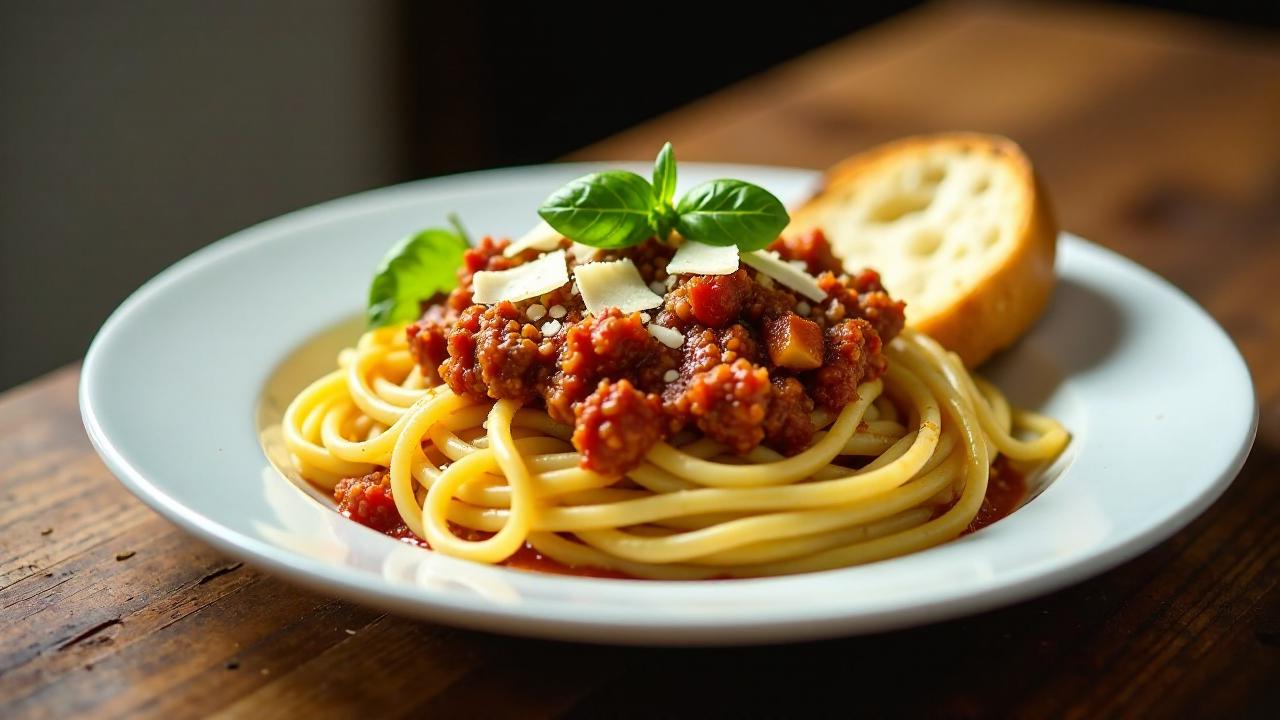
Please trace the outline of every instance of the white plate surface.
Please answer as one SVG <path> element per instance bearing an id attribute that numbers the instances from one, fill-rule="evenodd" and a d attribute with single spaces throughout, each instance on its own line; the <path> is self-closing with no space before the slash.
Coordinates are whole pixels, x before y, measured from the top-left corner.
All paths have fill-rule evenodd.
<path id="1" fill-rule="evenodd" d="M 535 207 L 555 187 L 588 171 L 627 164 L 565 164 L 500 170 L 434 179 L 352 196 L 287 215 L 234 235 L 188 257 L 143 286 L 112 315 L 93 342 L 83 368 L 79 399 L 88 435 L 108 466 L 135 495 L 176 524 L 227 553 L 316 589 L 421 618 L 498 632 L 599 642 L 650 644 L 723 644 L 787 641 L 890 629 L 969 614 L 1050 591 L 1113 567 L 1167 537 L 1205 509 L 1235 477 L 1253 440 L 1257 410 L 1248 370 L 1232 342 L 1204 311 L 1161 278 L 1117 255 L 1068 234 L 1060 242 L 1058 287 L 1048 313 L 1016 347 L 982 369 L 1016 401 L 1054 415 L 1074 433 L 1068 451 L 1047 472 L 1042 492 L 1011 516 L 981 531 L 925 552 L 860 567 L 784 578 L 682 583 L 549 576 L 452 559 L 397 542 L 344 519 L 271 469 L 262 451 L 254 418 L 268 378 L 299 346 L 361 310 L 373 267 L 393 241 L 457 211 L 476 234 L 517 235 L 536 222 Z M 686 163 L 681 166 L 683 186 L 723 175 L 751 180 L 787 199 L 801 198 L 818 177 L 810 170 Z"/>

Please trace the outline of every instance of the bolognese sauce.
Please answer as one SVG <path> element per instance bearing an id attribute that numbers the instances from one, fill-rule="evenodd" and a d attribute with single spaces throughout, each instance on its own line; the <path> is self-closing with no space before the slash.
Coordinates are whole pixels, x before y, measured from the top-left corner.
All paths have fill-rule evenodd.
<path id="1" fill-rule="evenodd" d="M 636 467 L 655 443 L 685 428 L 694 429 L 742 454 L 762 443 L 788 456 L 810 445 L 815 429 L 810 418 L 814 408 L 837 410 L 856 399 L 858 384 L 878 378 L 887 368 L 882 349 L 904 325 L 904 304 L 888 295 L 874 270 L 845 274 L 820 230 L 778 240 L 770 249 L 816 276 L 825 298 L 815 303 L 746 266 L 727 275 L 667 275 L 666 268 L 675 248 L 655 240 L 625 249 L 593 252 L 590 262 L 629 259 L 649 286 L 663 290 L 664 304 L 650 313 L 623 313 L 614 308 L 591 316 L 572 285 L 526 300 L 485 305 L 472 303 L 472 277 L 479 270 L 505 270 L 535 259 L 539 253 L 529 250 L 510 258 L 503 254 L 509 243 L 488 238 L 467 252 L 454 291 L 427 303 L 420 319 L 407 327 L 411 351 L 426 376 L 441 378 L 456 394 L 479 400 L 511 399 L 543 405 L 551 417 L 574 428 L 573 443 L 581 453 L 583 468 L 614 476 Z M 570 254 L 570 267 L 584 262 Z M 675 332 L 653 333 L 653 325 Z"/>

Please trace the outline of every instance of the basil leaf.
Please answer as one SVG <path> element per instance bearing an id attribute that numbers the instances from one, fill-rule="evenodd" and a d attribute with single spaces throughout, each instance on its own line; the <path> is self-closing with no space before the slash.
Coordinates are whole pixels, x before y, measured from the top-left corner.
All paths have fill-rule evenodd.
<path id="1" fill-rule="evenodd" d="M 635 173 L 624 171 L 607 171 L 583 176 L 562 187 L 550 196 L 538 210 L 538 214 L 550 225 L 565 236 L 580 243 L 601 248 L 618 248 L 636 244 L 655 234 L 648 218 L 655 204 L 653 189 L 649 182 Z"/>
<path id="2" fill-rule="evenodd" d="M 665 207 L 671 204 L 675 194 L 677 177 L 676 161 L 671 143 L 667 142 L 660 151 L 655 160 L 652 185 L 655 198 L 659 206 Z"/>
<path id="3" fill-rule="evenodd" d="M 438 293 L 452 290 L 457 284 L 456 270 L 461 266 L 468 244 L 458 233 L 442 229 L 427 229 L 401 240 L 386 255 L 379 266 L 370 286 L 367 314 L 368 325 L 371 329 L 417 319 L 421 312 L 421 302 Z"/>
<path id="4" fill-rule="evenodd" d="M 713 245 L 737 245 L 744 253 L 760 249 L 775 241 L 790 220 L 784 205 L 772 194 L 760 187 L 740 180 L 722 179 L 708 182 L 693 188 L 682 197 L 676 209 L 678 216 L 675 227 L 686 238 Z"/>

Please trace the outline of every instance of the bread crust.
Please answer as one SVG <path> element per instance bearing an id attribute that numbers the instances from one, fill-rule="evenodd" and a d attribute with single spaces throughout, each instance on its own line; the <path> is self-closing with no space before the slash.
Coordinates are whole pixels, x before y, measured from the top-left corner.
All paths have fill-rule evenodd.
<path id="1" fill-rule="evenodd" d="M 998 262 L 990 265 L 982 279 L 943 308 L 928 315 L 914 315 L 908 298 L 907 325 L 926 333 L 959 355 L 967 367 L 976 367 L 998 351 L 1010 346 L 1037 320 L 1047 306 L 1055 281 L 1054 271 L 1058 226 L 1044 186 L 1022 149 L 1008 137 L 965 132 L 915 136 L 889 142 L 842 161 L 826 172 L 821 189 L 793 213 L 793 225 L 821 226 L 808 218 L 829 211 L 846 186 L 871 179 L 884 165 L 904 163 L 942 151 L 990 153 L 1016 175 L 1025 195 L 1015 209 L 1018 214 L 1015 248 Z"/>

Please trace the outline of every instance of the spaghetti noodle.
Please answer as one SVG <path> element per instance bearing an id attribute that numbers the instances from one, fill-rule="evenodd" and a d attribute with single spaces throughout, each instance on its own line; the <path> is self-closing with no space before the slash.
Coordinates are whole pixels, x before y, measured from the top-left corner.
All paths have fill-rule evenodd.
<path id="1" fill-rule="evenodd" d="M 284 440 L 302 477 L 331 490 L 340 481 L 386 468 L 395 510 L 405 527 L 438 552 L 483 563 L 501 563 L 526 546 L 564 565 L 598 568 L 641 578 L 670 579 L 772 576 L 837 568 L 889 558 L 934 546 L 959 536 L 977 516 L 986 493 L 990 466 L 997 453 L 1020 462 L 1045 462 L 1060 453 L 1070 438 L 1064 427 L 1048 417 L 1012 407 L 995 387 L 969 374 L 958 358 L 924 335 L 906 329 L 885 346 L 887 372 L 857 387 L 857 399 L 835 412 L 818 409 L 811 414 L 816 431 L 808 447 L 788 458 L 762 445 L 738 454 L 715 440 L 685 431 L 654 444 L 638 465 L 619 476 L 586 469 L 571 440 L 574 429 L 554 420 L 546 411 L 509 399 L 478 402 L 425 375 L 410 350 L 403 326 L 366 331 L 355 347 L 339 354 L 338 369 L 312 383 L 291 402 L 283 418 Z"/>

